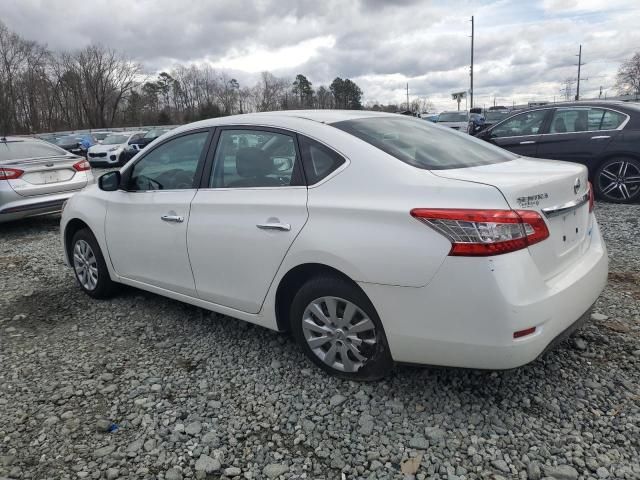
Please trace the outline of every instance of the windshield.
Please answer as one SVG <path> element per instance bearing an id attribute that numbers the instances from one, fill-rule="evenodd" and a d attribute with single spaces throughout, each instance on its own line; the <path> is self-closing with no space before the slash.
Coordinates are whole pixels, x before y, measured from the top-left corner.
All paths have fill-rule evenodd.
<path id="1" fill-rule="evenodd" d="M 63 156 L 68 154 L 68 152 L 53 145 L 48 143 L 36 141 L 10 141 L 8 142 L 0 142 L 0 161 L 17 160 L 31 158 L 35 158 L 59 156 Z"/>
<path id="2" fill-rule="evenodd" d="M 485 117 L 486 121 L 493 122 L 497 122 L 509 116 L 510 112 L 506 111 L 488 111 L 485 113 Z"/>
<path id="3" fill-rule="evenodd" d="M 444 112 L 439 114 L 438 122 L 465 122 L 468 120 L 468 116 L 466 112 Z"/>
<path id="4" fill-rule="evenodd" d="M 81 139 L 76 136 L 65 136 L 59 138 L 55 140 L 56 145 L 69 145 L 77 143 L 79 143 Z"/>
<path id="5" fill-rule="evenodd" d="M 106 137 L 102 143 L 104 145 L 114 145 L 126 143 L 128 141 L 129 135 L 110 135 Z"/>
<path id="6" fill-rule="evenodd" d="M 103 140 L 111 134 L 107 132 L 98 132 L 93 134 L 97 141 L 98 140 Z"/>
<path id="7" fill-rule="evenodd" d="M 145 133 L 144 137 L 142 138 L 156 138 L 170 130 L 168 129 L 152 129 Z"/>
<path id="8" fill-rule="evenodd" d="M 343 121 L 331 125 L 353 135 L 404 162 L 416 167 L 430 170 L 460 168 L 498 163 L 518 158 L 514 154 L 471 136 L 457 132 L 452 129 L 445 129 L 420 120 L 400 117 L 377 117 Z"/>

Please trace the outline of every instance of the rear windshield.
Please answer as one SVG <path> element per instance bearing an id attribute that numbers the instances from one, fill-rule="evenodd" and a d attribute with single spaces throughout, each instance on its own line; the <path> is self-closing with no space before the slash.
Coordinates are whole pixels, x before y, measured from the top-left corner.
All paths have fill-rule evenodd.
<path id="1" fill-rule="evenodd" d="M 508 161 L 518 157 L 514 154 L 471 136 L 424 121 L 400 116 L 396 117 L 387 117 L 367 118 L 337 122 L 333 126 L 353 135 L 406 163 L 419 168 L 432 170 L 461 168 L 491 164 Z"/>
<path id="2" fill-rule="evenodd" d="M 58 156 L 65 156 L 68 152 L 53 145 L 48 143 L 37 141 L 10 141 L 8 142 L 0 142 L 0 161 L 19 160 L 19 159 L 36 158 Z"/>
<path id="3" fill-rule="evenodd" d="M 441 122 L 463 122 L 467 121 L 468 117 L 467 112 L 444 112 L 439 114 L 438 121 Z"/>

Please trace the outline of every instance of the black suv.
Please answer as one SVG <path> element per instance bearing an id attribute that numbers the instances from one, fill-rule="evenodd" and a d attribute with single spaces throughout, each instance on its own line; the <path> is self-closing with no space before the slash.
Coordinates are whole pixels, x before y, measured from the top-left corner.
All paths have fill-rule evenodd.
<path id="1" fill-rule="evenodd" d="M 606 201 L 628 203 L 640 200 L 640 104 L 618 102 L 592 101 L 553 104 L 524 110 L 480 132 L 476 136 L 520 155 L 577 162 L 586 165 L 597 196 Z"/>

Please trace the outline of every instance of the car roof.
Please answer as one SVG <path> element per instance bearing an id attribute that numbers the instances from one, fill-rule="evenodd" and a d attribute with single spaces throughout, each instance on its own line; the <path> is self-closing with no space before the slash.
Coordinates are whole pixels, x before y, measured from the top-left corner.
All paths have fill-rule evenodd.
<path id="1" fill-rule="evenodd" d="M 286 111 L 261 112 L 219 117 L 203 120 L 172 129 L 173 133 L 177 134 L 199 128 L 205 128 L 222 125 L 262 125 L 266 123 L 276 125 L 279 120 L 287 121 L 285 120 L 299 119 L 326 124 L 349 120 L 366 118 L 381 117 L 406 117 L 398 114 L 382 112 L 377 112 L 361 110 L 290 110 Z"/>

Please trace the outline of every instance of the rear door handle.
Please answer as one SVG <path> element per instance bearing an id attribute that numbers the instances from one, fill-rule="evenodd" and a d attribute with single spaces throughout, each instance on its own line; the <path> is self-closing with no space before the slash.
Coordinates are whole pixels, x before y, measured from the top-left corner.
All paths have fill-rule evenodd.
<path id="1" fill-rule="evenodd" d="M 163 215 L 162 217 L 161 215 L 161 220 L 168 222 L 181 223 L 185 220 L 183 216 L 173 215 Z"/>
<path id="2" fill-rule="evenodd" d="M 528 141 L 522 141 L 521 140 L 520 145 L 532 144 L 535 144 L 536 142 L 532 140 Z"/>
<path id="3" fill-rule="evenodd" d="M 265 230 L 272 230 L 288 231 L 292 230 L 290 224 L 278 223 L 266 223 L 262 224 L 256 224 L 257 228 Z"/>
<path id="4" fill-rule="evenodd" d="M 592 140 L 603 139 L 607 139 L 611 137 L 607 135 L 602 135 L 600 136 L 595 136 L 591 137 Z"/>

